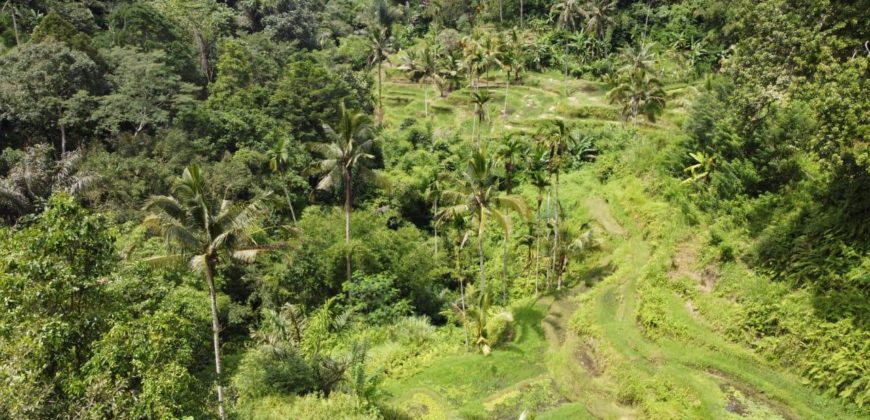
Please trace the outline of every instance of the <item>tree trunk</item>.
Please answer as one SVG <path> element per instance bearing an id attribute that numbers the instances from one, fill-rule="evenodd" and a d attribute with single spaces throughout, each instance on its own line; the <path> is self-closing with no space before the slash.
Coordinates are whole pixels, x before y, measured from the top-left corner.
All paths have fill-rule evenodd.
<path id="1" fill-rule="evenodd" d="M 216 290 L 214 282 L 214 262 L 209 259 L 209 257 L 206 257 L 206 267 L 205 274 L 209 289 L 210 297 L 210 302 L 212 321 L 213 342 L 215 362 L 215 368 L 217 388 L 217 392 L 219 415 L 222 420 L 226 419 L 223 402 L 222 372 L 220 350 L 220 341 L 219 334 L 221 329 L 218 314 L 216 299 Z"/>
<path id="2" fill-rule="evenodd" d="M 524 7 L 523 0 L 520 0 L 520 28 L 523 29 L 524 27 Z"/>
<path id="3" fill-rule="evenodd" d="M 382 92 L 382 60 L 378 59 L 378 65 L 377 69 L 378 73 L 378 98 L 379 106 L 381 110 L 381 113 L 383 113 Z"/>
<path id="4" fill-rule="evenodd" d="M 537 198 L 537 217 L 535 222 L 536 228 L 535 237 L 536 235 L 535 271 L 534 273 L 535 279 L 535 293 L 537 294 L 539 291 L 539 287 L 538 282 L 539 278 L 540 256 L 540 216 L 542 200 L 542 195 L 541 197 L 540 191 Z"/>
<path id="5" fill-rule="evenodd" d="M 202 33 L 198 29 L 194 29 L 194 37 L 196 42 L 196 46 L 199 54 L 201 70 L 206 78 L 207 83 L 208 82 L 212 81 L 212 75 L 210 69 L 209 59 L 208 54 L 208 45 L 203 37 Z"/>
<path id="6" fill-rule="evenodd" d="M 559 183 L 560 178 L 559 169 L 557 168 L 556 174 L 555 197 L 555 216 L 554 239 L 554 271 L 556 262 L 555 259 L 556 253 L 558 249 L 559 243 L 559 228 L 560 224 L 559 211 L 560 204 L 559 199 Z M 561 282 L 560 281 L 557 287 L 557 291 L 561 289 Z M 559 274 L 557 272 L 557 280 L 560 280 Z"/>
<path id="7" fill-rule="evenodd" d="M 428 96 L 429 88 L 431 83 L 427 81 L 426 88 L 425 86 L 424 93 L 424 104 L 425 116 L 428 120 L 429 114 L 428 100 Z"/>
<path id="8" fill-rule="evenodd" d="M 505 128 L 504 126 L 506 125 L 507 121 L 507 108 L 509 91 L 510 81 L 510 72 L 508 72 L 508 76 L 506 80 L 505 93 L 505 95 L 502 116 L 503 114 L 503 119 L 504 123 L 503 128 Z"/>
<path id="9" fill-rule="evenodd" d="M 350 172 L 346 169 L 343 170 L 345 201 L 344 205 L 345 219 L 345 240 L 346 248 L 345 252 L 346 260 L 346 274 L 347 282 L 351 283 L 351 260 L 350 245 L 351 235 L 350 231 L 351 221 L 351 194 L 352 190 Z"/>
<path id="10" fill-rule="evenodd" d="M 547 261 L 546 268 L 546 284 L 549 290 L 551 282 L 550 280 L 551 272 L 551 268 L 552 264 Z M 551 189 L 548 188 L 546 201 L 547 205 L 547 211 L 548 221 L 550 216 L 551 210 Z M 550 238 L 549 232 L 547 235 L 548 244 L 549 244 Z"/>
<path id="11" fill-rule="evenodd" d="M 486 291 L 485 275 L 484 268 L 484 264 L 483 239 L 483 235 L 484 229 L 482 221 L 479 218 L 478 235 L 478 240 L 477 242 L 479 262 L 479 268 L 480 290 L 482 295 L 485 295 Z"/>
<path id="12" fill-rule="evenodd" d="M 65 126 L 62 122 L 60 125 L 61 139 L 61 155 L 64 155 L 66 152 L 66 147 L 67 139 L 66 135 Z"/>
<path id="13" fill-rule="evenodd" d="M 297 220 L 292 202 L 289 192 L 286 187 L 287 186 L 283 186 L 282 188 L 284 192 L 287 203 L 290 210 L 292 219 L 294 224 L 296 224 Z"/>
<path id="14" fill-rule="evenodd" d="M 20 46 L 20 39 L 16 16 L 16 10 L 14 6 L 13 4 L 10 10 L 12 21 L 14 34 L 16 42 L 16 46 Z"/>
<path id="15" fill-rule="evenodd" d="M 434 254 L 437 259 L 438 253 L 438 235 L 437 222 L 433 224 L 434 232 L 434 237 L 435 241 L 434 248 Z M 434 201 L 434 214 L 437 215 L 438 211 L 438 198 L 437 195 Z"/>
<path id="16" fill-rule="evenodd" d="M 508 273 L 508 254 L 509 250 L 508 241 L 509 238 L 506 232 L 504 240 L 503 271 L 503 281 L 502 300 L 502 304 L 505 305 L 507 304 L 507 286 L 509 278 Z"/>
<path id="17" fill-rule="evenodd" d="M 465 344 L 466 350 L 469 346 L 469 336 L 467 318 L 467 313 L 465 300 L 464 285 L 464 280 L 461 271 L 461 252 L 462 250 L 461 245 L 457 248 L 456 255 L 456 273 L 458 280 L 460 284 L 460 302 L 463 315 L 463 325 L 465 337 Z"/>

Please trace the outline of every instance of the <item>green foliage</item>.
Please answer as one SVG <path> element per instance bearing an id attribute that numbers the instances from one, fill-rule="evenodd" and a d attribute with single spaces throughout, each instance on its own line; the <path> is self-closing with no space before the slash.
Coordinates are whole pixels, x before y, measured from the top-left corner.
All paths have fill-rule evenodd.
<path id="1" fill-rule="evenodd" d="M 383 274 L 367 275 L 358 272 L 354 274 L 352 282 L 343 284 L 344 290 L 347 294 L 348 298 L 347 308 L 360 317 L 361 322 L 368 324 L 380 324 L 393 322 L 398 319 L 411 313 L 412 309 L 408 300 L 400 298 L 400 291 L 395 285 L 395 279 Z"/>
<path id="2" fill-rule="evenodd" d="M 233 377 L 233 384 L 239 395 L 239 404 L 244 405 L 249 402 L 265 397 L 272 396 L 301 394 L 315 389 L 314 374 L 310 365 L 295 349 L 278 346 L 264 345 L 248 350 L 245 354 L 238 368 L 238 374 Z"/>
<path id="3" fill-rule="evenodd" d="M 5 297 L 4 310 L 0 315 L 0 379 L 6 384 L 0 392 L 2 411 L 15 416 L 51 417 L 64 412 L 75 395 L 75 379 L 84 362 L 90 357 L 93 343 L 106 328 L 106 314 L 112 302 L 105 292 L 106 276 L 116 263 L 112 236 L 103 217 L 91 214 L 66 195 L 58 194 L 51 199 L 45 212 L 36 218 L 31 226 L 14 233 L 3 242 L 3 259 L 0 263 L 0 289 Z"/>
<path id="4" fill-rule="evenodd" d="M 65 150 L 67 138 L 66 129 L 72 129 L 82 124 L 87 118 L 89 113 L 87 101 L 97 79 L 97 66 L 92 59 L 82 52 L 69 48 L 63 44 L 55 41 L 47 41 L 36 44 L 28 44 L 0 57 L 0 65 L 4 70 L 0 76 L 0 119 L 19 122 L 21 125 L 17 129 L 21 134 L 36 133 L 48 137 L 50 133 L 58 133 L 50 138 L 59 138 L 59 149 Z"/>
<path id="5" fill-rule="evenodd" d="M 259 420 L 275 420 L 291 418 L 302 418 L 316 420 L 330 420 L 338 418 L 350 420 L 366 420 L 378 417 L 375 411 L 360 398 L 352 394 L 336 393 L 326 397 L 315 394 L 311 394 L 293 399 L 273 397 L 264 398 L 242 408 L 239 411 L 241 417 Z"/>

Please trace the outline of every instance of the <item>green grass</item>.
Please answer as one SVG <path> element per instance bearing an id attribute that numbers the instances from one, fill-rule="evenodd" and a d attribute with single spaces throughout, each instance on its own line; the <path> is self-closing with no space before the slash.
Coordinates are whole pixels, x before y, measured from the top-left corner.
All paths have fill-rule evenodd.
<path id="1" fill-rule="evenodd" d="M 385 391 L 391 395 L 389 403 L 397 407 L 414 407 L 422 412 L 433 413 L 445 413 L 446 417 L 486 418 L 486 404 L 515 387 L 546 375 L 546 367 L 541 356 L 548 348 L 541 325 L 547 308 L 539 304 L 532 303 L 514 312 L 516 337 L 513 343 L 502 347 L 488 356 L 474 352 L 441 358 L 426 366 L 420 373 L 398 381 L 387 381 L 384 385 Z"/>

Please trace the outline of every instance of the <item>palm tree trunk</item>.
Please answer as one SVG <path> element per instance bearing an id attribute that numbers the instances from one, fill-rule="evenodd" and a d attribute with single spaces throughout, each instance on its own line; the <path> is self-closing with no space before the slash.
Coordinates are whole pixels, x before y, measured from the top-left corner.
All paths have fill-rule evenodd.
<path id="1" fill-rule="evenodd" d="M 343 170 L 345 201 L 344 205 L 345 219 L 345 243 L 346 247 L 345 251 L 346 267 L 346 278 L 348 283 L 350 283 L 352 274 L 351 269 L 351 256 L 350 249 L 351 233 L 350 229 L 351 223 L 351 194 L 352 190 L 350 172 L 346 169 Z"/>
<path id="2" fill-rule="evenodd" d="M 60 125 L 61 139 L 61 149 L 62 155 L 66 153 L 66 146 L 67 140 L 65 126 L 62 122 Z"/>
<path id="3" fill-rule="evenodd" d="M 559 213 L 559 208 L 560 204 L 559 199 L 559 183 L 560 177 L 559 171 L 558 167 L 556 173 L 555 196 L 555 217 L 554 240 L 554 269 L 556 264 L 555 260 L 556 250 L 558 250 L 559 242 L 559 228 L 560 224 Z M 557 273 L 557 280 L 559 280 L 559 283 L 557 287 L 557 291 L 561 289 L 561 283 L 560 279 L 561 277 L 559 273 Z"/>
<path id="4" fill-rule="evenodd" d="M 482 221 L 479 220 L 478 233 L 478 239 L 477 243 L 479 262 L 479 268 L 480 290 L 482 295 L 485 295 L 486 291 L 486 287 L 484 267 L 483 237 L 484 228 Z M 482 217 L 482 213 L 480 216 Z"/>
<path id="5" fill-rule="evenodd" d="M 505 305 L 507 304 L 507 286 L 509 278 L 508 273 L 508 254 L 509 250 L 508 243 L 508 237 L 506 232 L 504 239 L 503 270 L 503 277 L 502 304 Z"/>
<path id="6" fill-rule="evenodd" d="M 212 81 L 212 72 L 210 71 L 209 56 L 209 46 L 204 38 L 202 34 L 198 29 L 194 29 L 194 37 L 199 55 L 200 61 L 200 66 L 202 71 L 208 82 Z"/>
<path id="7" fill-rule="evenodd" d="M 505 95 L 502 116 L 503 114 L 503 129 L 505 128 L 507 120 L 507 107 L 509 91 L 510 81 L 510 72 L 508 72 L 508 76 L 506 80 Z"/>
<path id="8" fill-rule="evenodd" d="M 535 268 L 534 277 L 535 275 L 535 290 L 536 296 L 539 291 L 539 287 L 538 283 L 540 262 L 540 218 L 542 199 L 540 192 L 539 192 L 537 200 L 537 217 L 535 222 L 536 224 L 536 230 L 535 234 L 536 238 Z"/>
<path id="9" fill-rule="evenodd" d="M 297 220 L 292 202 L 289 192 L 285 186 L 282 187 L 288 206 L 290 210 L 292 219 L 294 224 L 296 224 Z"/>
<path id="10" fill-rule="evenodd" d="M 464 288 L 464 280 L 461 271 L 461 253 L 462 249 L 461 246 L 457 248 L 456 255 L 456 274 L 460 284 L 460 303 L 463 315 L 463 325 L 465 337 L 465 344 L 466 350 L 469 346 L 469 336 L 467 318 L 466 306 Z"/>
<path id="11" fill-rule="evenodd" d="M 379 106 L 381 113 L 383 113 L 382 92 L 382 60 L 378 60 L 378 69 L 377 67 L 378 74 L 378 98 Z"/>
<path id="12" fill-rule="evenodd" d="M 564 56 L 563 60 L 564 62 L 563 69 L 564 67 L 563 88 L 563 94 L 566 100 L 568 96 L 567 89 L 568 67 L 568 63 L 567 59 L 568 55 L 568 44 L 566 43 Z"/>
<path id="13" fill-rule="evenodd" d="M 221 329 L 218 314 L 216 299 L 216 290 L 214 282 L 214 262 L 206 256 L 206 266 L 205 274 L 209 289 L 212 321 L 213 343 L 214 350 L 218 405 L 219 415 L 222 420 L 226 419 L 223 402 L 222 372 L 220 350 L 220 341 L 219 334 Z"/>
<path id="14" fill-rule="evenodd" d="M 434 254 L 437 259 L 438 251 L 438 235 L 437 222 L 433 223 L 434 233 L 435 244 L 434 245 Z M 434 214 L 437 215 L 438 211 L 438 198 L 437 195 L 434 201 Z"/>
<path id="15" fill-rule="evenodd" d="M 20 45 L 20 39 L 19 32 L 17 24 L 16 11 L 16 10 L 13 4 L 10 9 L 11 19 L 12 19 L 13 29 L 16 43 L 16 47 Z M 6 4 L 10 4 L 12 3 L 8 3 Z"/>
<path id="16" fill-rule="evenodd" d="M 476 115 L 473 119 L 472 136 L 475 142 L 477 148 L 481 147 L 480 146 L 479 138 L 476 134 L 476 131 L 478 119 Z"/>
<path id="17" fill-rule="evenodd" d="M 551 272 L 551 268 L 552 264 L 549 262 L 547 262 L 546 267 L 546 284 L 549 290 L 551 282 L 550 280 Z M 552 189 L 548 188 L 547 195 L 547 211 L 548 221 L 551 211 L 551 190 Z M 547 233 L 548 244 L 549 242 L 549 233 Z"/>
<path id="18" fill-rule="evenodd" d="M 523 0 L 520 0 L 520 28 L 523 29 L 524 27 L 524 7 Z"/>

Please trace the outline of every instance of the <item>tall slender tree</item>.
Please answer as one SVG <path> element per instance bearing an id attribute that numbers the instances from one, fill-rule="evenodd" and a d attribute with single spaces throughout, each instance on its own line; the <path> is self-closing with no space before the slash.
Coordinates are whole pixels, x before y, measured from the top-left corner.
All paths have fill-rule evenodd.
<path id="1" fill-rule="evenodd" d="M 191 270 L 203 274 L 208 286 L 212 321 L 213 344 L 219 416 L 226 420 L 223 394 L 220 334 L 221 329 L 217 305 L 217 289 L 215 283 L 216 269 L 220 261 L 227 258 L 242 262 L 252 262 L 259 252 L 275 248 L 279 245 L 258 245 L 250 235 L 259 218 L 265 211 L 258 200 L 245 206 L 238 206 L 228 200 L 215 200 L 209 190 L 207 183 L 198 166 L 191 164 L 174 184 L 171 196 L 155 196 L 149 199 L 145 207 L 149 213 L 144 220 L 145 225 L 157 230 L 166 240 L 170 253 L 150 258 L 146 261 L 157 264 L 177 263 L 187 260 Z"/>
<path id="2" fill-rule="evenodd" d="M 388 34 L 387 28 L 381 27 L 374 27 L 370 29 L 368 43 L 369 41 L 369 55 L 367 61 L 370 69 L 375 66 L 377 70 L 378 86 L 378 106 L 381 113 L 383 112 L 382 90 L 383 80 L 382 63 L 389 60 L 388 56 L 391 46 L 391 40 Z"/>
<path id="3" fill-rule="evenodd" d="M 436 215 L 437 218 L 448 218 L 463 214 L 469 214 L 473 219 L 477 229 L 477 247 L 479 263 L 479 288 L 482 294 L 487 294 L 484 266 L 485 255 L 483 249 L 483 242 L 486 227 L 490 219 L 494 219 L 505 233 L 505 238 L 509 237 L 512 227 L 511 216 L 503 210 L 516 211 L 524 220 L 528 220 L 530 215 L 528 206 L 522 198 L 517 196 L 500 194 L 498 186 L 498 178 L 494 170 L 495 160 L 488 156 L 485 150 L 479 148 L 474 151 L 462 176 L 462 180 L 458 189 L 443 192 L 443 201 L 451 204 Z"/>
<path id="4" fill-rule="evenodd" d="M 348 110 L 342 102 L 339 109 L 340 117 L 339 122 L 336 130 L 324 123 L 324 128 L 330 143 L 314 143 L 309 146 L 312 151 L 322 157 L 309 168 L 308 173 L 321 176 L 316 188 L 322 190 L 330 189 L 340 182 L 343 189 L 344 197 L 346 260 L 346 281 L 351 282 L 351 219 L 354 177 L 363 178 L 373 178 L 374 174 L 366 165 L 375 157 L 370 153 L 376 140 L 371 135 L 371 120 L 365 114 Z"/>
<path id="5" fill-rule="evenodd" d="M 471 92 L 471 97 L 474 108 L 474 112 L 475 118 L 472 132 L 472 136 L 475 138 L 476 146 L 479 148 L 481 144 L 480 139 L 480 133 L 483 122 L 487 119 L 486 105 L 491 99 L 490 91 L 483 90 L 479 91 Z"/>
<path id="6" fill-rule="evenodd" d="M 565 30 L 576 31 L 578 21 L 583 15 L 582 5 L 580 0 L 557 0 L 551 8 L 551 19 L 554 14 L 556 17 L 556 25 L 558 29 Z M 569 43 L 565 42 L 565 51 L 562 58 L 564 71 L 563 80 L 563 94 L 567 96 L 568 59 L 568 49 Z"/>

